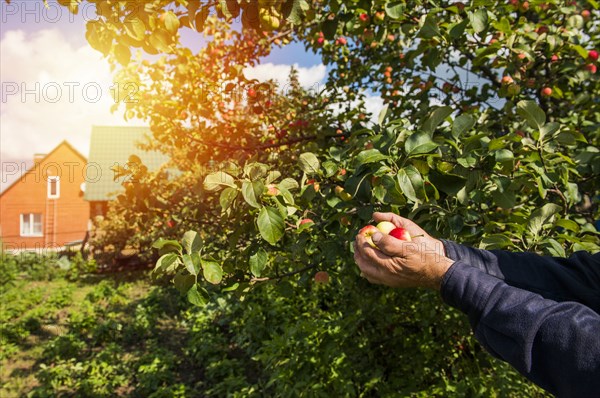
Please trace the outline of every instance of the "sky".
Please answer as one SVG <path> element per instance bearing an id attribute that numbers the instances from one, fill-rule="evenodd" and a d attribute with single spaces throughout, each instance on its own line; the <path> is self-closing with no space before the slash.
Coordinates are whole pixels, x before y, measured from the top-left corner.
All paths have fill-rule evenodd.
<path id="1" fill-rule="evenodd" d="M 0 0 L 0 159 L 2 166 L 2 177 L 0 181 L 0 191 L 4 188 L 29 166 L 35 153 L 48 153 L 62 141 L 66 140 L 87 157 L 92 125 L 141 125 L 141 121 L 125 122 L 121 109 L 112 115 L 110 108 L 113 102 L 110 90 L 115 90 L 109 65 L 100 53 L 90 47 L 85 39 L 85 22 L 95 17 L 94 8 L 85 2 L 78 15 L 74 16 L 51 0 L 47 9 L 43 5 L 42 0 L 12 0 L 10 4 Z M 244 71 L 247 77 L 262 80 L 274 78 L 285 84 L 291 66 L 298 68 L 301 85 L 308 87 L 324 84 L 328 72 L 319 57 L 305 50 L 301 44 L 293 43 L 280 49 L 276 49 L 255 68 Z M 193 49 L 198 46 L 198 35 L 184 30 L 181 41 Z M 368 100 L 368 107 L 375 113 L 381 106 L 381 98 L 373 97 Z"/>

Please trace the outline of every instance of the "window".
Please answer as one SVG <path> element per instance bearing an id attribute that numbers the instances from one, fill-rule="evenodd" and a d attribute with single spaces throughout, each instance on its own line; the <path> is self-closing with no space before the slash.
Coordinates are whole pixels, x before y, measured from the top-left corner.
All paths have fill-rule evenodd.
<path id="1" fill-rule="evenodd" d="M 60 177 L 56 176 L 48 176 L 48 198 L 52 199 L 59 198 L 60 196 Z"/>
<path id="2" fill-rule="evenodd" d="M 21 214 L 21 220 L 20 218 L 21 226 L 21 236 L 32 237 L 36 237 L 43 236 L 42 227 L 42 215 L 38 213 L 29 213 L 25 214 Z"/>

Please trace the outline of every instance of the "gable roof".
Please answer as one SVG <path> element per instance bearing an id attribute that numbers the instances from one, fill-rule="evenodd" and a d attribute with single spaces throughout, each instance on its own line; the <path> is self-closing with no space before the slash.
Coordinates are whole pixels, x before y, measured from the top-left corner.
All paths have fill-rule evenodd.
<path id="1" fill-rule="evenodd" d="M 60 147 L 65 146 L 76 155 L 81 158 L 84 162 L 88 162 L 87 161 L 86 157 L 81 154 L 78 150 L 65 140 L 60 143 L 51 151 L 43 156 L 37 163 L 41 163 L 54 154 Z M 0 194 L 0 196 L 4 195 L 7 192 L 14 186 L 15 186 L 17 182 L 21 181 L 23 177 L 28 173 L 34 170 L 36 166 L 36 162 L 34 162 L 31 167 L 30 167 L 10 184 L 4 188 Z"/>
<path id="2" fill-rule="evenodd" d="M 169 157 L 157 151 L 142 151 L 137 144 L 143 142 L 146 136 L 150 134 L 150 129 L 146 127 L 116 126 L 93 126 L 92 128 L 88 166 L 90 176 L 86 184 L 84 199 L 88 201 L 106 201 L 114 199 L 115 195 L 123 190 L 122 179 L 114 181 L 114 173 L 111 169 L 114 165 L 126 166 L 130 155 L 137 155 L 149 171 L 155 171 L 169 161 Z M 93 179 L 94 169 L 98 171 L 98 176 Z"/>

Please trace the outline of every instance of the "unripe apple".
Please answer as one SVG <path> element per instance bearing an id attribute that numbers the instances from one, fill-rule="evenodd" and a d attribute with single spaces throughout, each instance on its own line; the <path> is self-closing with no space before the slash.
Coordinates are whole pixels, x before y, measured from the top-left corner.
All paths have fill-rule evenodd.
<path id="1" fill-rule="evenodd" d="M 503 76 L 501 80 L 501 83 L 505 85 L 508 85 L 513 83 L 514 81 L 511 76 Z"/>
<path id="2" fill-rule="evenodd" d="M 380 22 L 384 21 L 385 17 L 385 12 L 383 11 L 379 11 L 375 13 L 375 18 L 376 22 Z"/>
<path id="3" fill-rule="evenodd" d="M 590 11 L 586 9 L 581 11 L 581 15 L 584 19 L 585 20 L 589 20 L 591 15 Z"/>
<path id="4" fill-rule="evenodd" d="M 591 64 L 585 64 L 585 69 L 589 71 L 591 74 L 595 74 L 597 71 L 597 66 L 594 64 L 589 63 Z"/>
<path id="5" fill-rule="evenodd" d="M 371 225 L 368 225 L 364 227 L 359 231 L 359 234 L 363 235 L 370 246 L 374 248 L 378 248 L 377 247 L 372 240 L 372 236 L 376 233 L 380 232 L 375 226 Z"/>
<path id="6" fill-rule="evenodd" d="M 299 227 L 300 226 L 307 224 L 314 224 L 313 220 L 309 218 L 304 218 L 306 219 L 302 219 L 299 223 Z"/>
<path id="7" fill-rule="evenodd" d="M 404 241 L 408 241 L 408 242 L 412 241 L 412 239 L 408 231 L 401 227 L 399 227 L 394 229 L 389 232 L 389 235 L 392 236 L 397 239 Z"/>
<path id="8" fill-rule="evenodd" d="M 280 192 L 278 188 L 273 184 L 268 184 L 267 187 L 266 195 L 269 196 L 277 196 L 279 193 Z"/>
<path id="9" fill-rule="evenodd" d="M 319 271 L 315 274 L 314 279 L 317 284 L 327 284 L 329 281 L 329 276 L 327 272 L 325 271 Z"/>
<path id="10" fill-rule="evenodd" d="M 544 87 L 541 91 L 541 95 L 544 96 L 548 97 L 552 95 L 553 91 L 552 88 L 548 87 Z"/>
<path id="11" fill-rule="evenodd" d="M 396 226 L 392 223 L 388 221 L 383 221 L 377 224 L 377 229 L 382 233 L 385 235 L 388 235 L 392 230 L 396 229 Z"/>
<path id="12" fill-rule="evenodd" d="M 335 193 L 338 197 L 344 201 L 349 201 L 352 199 L 352 195 L 346 191 L 345 190 L 344 188 L 340 186 L 336 186 L 334 189 Z"/>

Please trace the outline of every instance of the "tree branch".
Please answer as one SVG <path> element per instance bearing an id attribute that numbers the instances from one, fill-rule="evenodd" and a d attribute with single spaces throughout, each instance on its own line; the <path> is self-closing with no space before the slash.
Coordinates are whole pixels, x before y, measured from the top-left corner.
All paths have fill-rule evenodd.
<path id="1" fill-rule="evenodd" d="M 307 271 L 311 269 L 316 268 L 316 264 L 313 265 L 310 265 L 296 270 L 281 274 L 275 277 L 273 277 L 251 278 L 250 283 L 264 282 L 267 281 L 275 280 L 279 280 L 283 278 L 291 276 Z"/>

